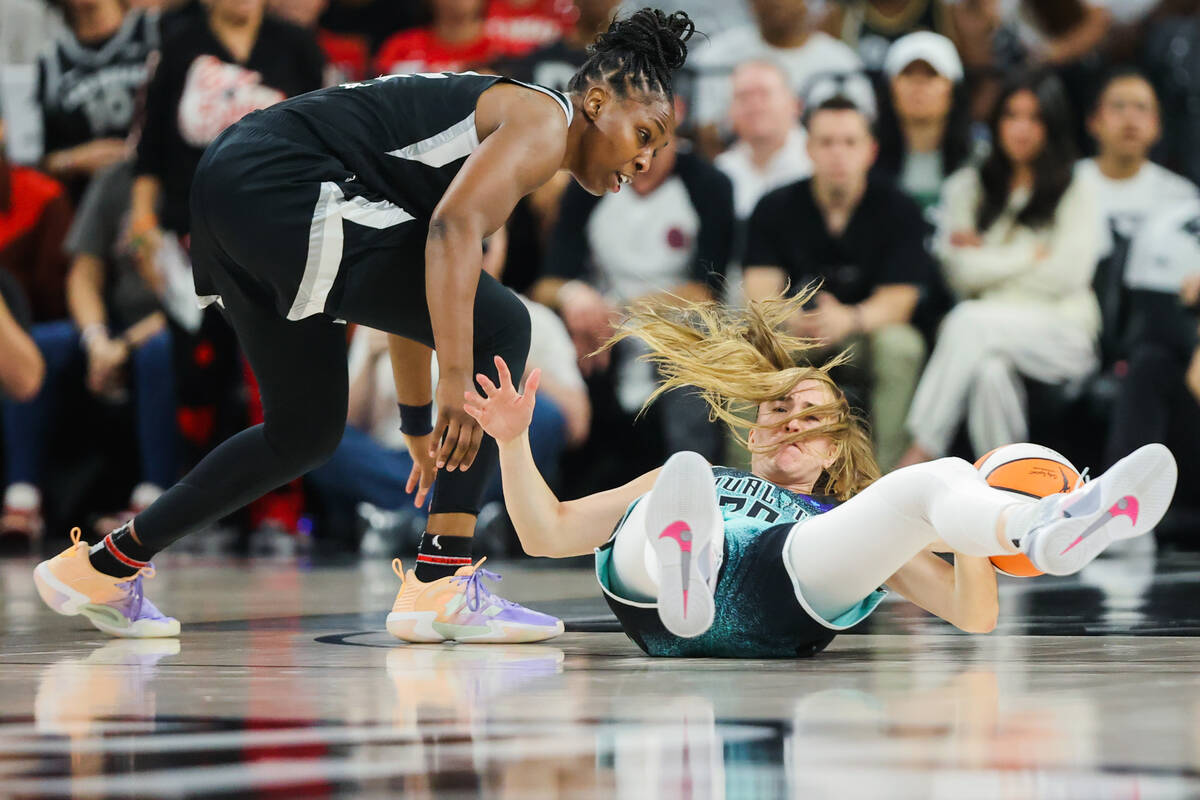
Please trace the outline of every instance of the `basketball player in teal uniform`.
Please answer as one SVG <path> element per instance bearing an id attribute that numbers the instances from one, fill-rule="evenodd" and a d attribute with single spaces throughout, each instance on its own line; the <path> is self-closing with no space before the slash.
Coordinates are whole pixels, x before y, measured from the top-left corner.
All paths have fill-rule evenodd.
<path id="1" fill-rule="evenodd" d="M 463 410 L 462 398 L 476 373 L 495 374 L 491 357 L 500 353 L 514 370 L 522 371 L 529 346 L 529 315 L 516 295 L 482 272 L 482 241 L 504 224 L 518 200 L 566 169 L 590 193 L 616 192 L 649 164 L 674 131 L 671 73 L 683 65 L 694 26 L 685 14 L 644 9 L 614 23 L 597 40 L 565 93 L 492 75 L 442 73 L 392 76 L 312 92 L 245 116 L 209 146 L 193 180 L 191 253 L 198 296 L 223 308 L 257 377 L 265 422 L 225 441 L 135 519 L 90 548 L 74 532 L 73 546 L 35 568 L 35 582 L 42 599 L 59 614 L 80 614 L 113 636 L 176 636 L 180 622 L 159 612 L 141 591 L 152 557 L 164 547 L 325 462 L 340 442 L 347 415 L 346 321 L 387 331 L 407 445 L 416 463 L 408 482 L 420 505 L 434 484 L 427 530 L 388 619 L 388 630 L 408 640 L 533 641 L 559 634 L 562 622 L 490 595 L 472 565 L 470 546 L 479 504 L 496 459 L 496 447 Z M 440 371 L 436 389 L 430 385 L 431 354 L 437 349 Z"/>
<path id="2" fill-rule="evenodd" d="M 718 418 L 750 430 L 751 472 L 711 466 L 695 453 L 677 453 L 663 466 L 619 488 L 561 503 L 536 472 L 526 436 L 539 379 L 535 370 L 519 395 L 499 357 L 499 385 L 479 375 L 484 394 L 468 393 L 466 409 L 498 442 L 507 508 L 527 553 L 565 558 L 596 551 L 596 573 L 608 602 L 629 637 L 650 655 L 766 658 L 814 655 L 842 631 L 868 616 L 889 589 L 964 630 L 984 632 L 993 628 L 998 611 L 996 574 L 988 556 L 1024 553 L 1044 573 L 1062 575 L 1078 571 L 1113 541 L 1152 530 L 1170 504 L 1176 481 L 1176 462 L 1164 445 L 1149 444 L 1118 462 L 1105 474 L 1073 491 L 1030 502 L 989 486 L 969 462 L 951 457 L 878 476 L 865 431 L 824 367 L 793 366 L 811 344 L 781 333 L 782 325 L 809 296 L 733 310 L 713 304 L 678 306 L 647 304 L 634 311 L 616 338 L 639 337 L 667 379 L 658 392 L 689 386 L 701 392 Z M 758 408 L 753 423 L 736 414 L 739 404 Z M 953 566 L 934 553 L 954 552 Z"/>

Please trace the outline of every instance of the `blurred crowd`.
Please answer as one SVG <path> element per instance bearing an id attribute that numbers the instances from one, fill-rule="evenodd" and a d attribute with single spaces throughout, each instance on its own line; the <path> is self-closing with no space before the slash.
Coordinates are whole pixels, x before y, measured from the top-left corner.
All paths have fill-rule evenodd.
<path id="1" fill-rule="evenodd" d="M 531 438 L 536 459 L 554 490 L 570 497 L 618 485 L 684 448 L 733 466 L 748 460 L 693 393 L 676 390 L 640 414 L 659 377 L 631 340 L 596 356 L 626 305 L 651 295 L 738 303 L 795 293 L 819 280 L 821 292 L 788 323 L 793 333 L 819 341 L 814 360 L 849 352 L 835 374 L 869 422 L 883 470 L 953 454 L 973 459 L 1007 442 L 1033 440 L 1056 448 L 1095 473 L 1143 442 L 1166 441 L 1182 462 L 1177 508 L 1158 538 L 1189 527 L 1200 441 L 1200 146 L 1200 0 L 661 0 L 691 13 L 700 31 L 675 86 L 678 135 L 623 192 L 594 198 L 562 176 L 523 200 L 506 225 L 486 242 L 485 268 L 525 299 L 534 327 L 529 366 L 544 372 Z M 101 531 L 140 511 L 224 437 L 262 419 L 254 379 L 220 313 L 195 304 L 188 255 L 188 199 L 193 171 L 206 145 L 245 113 L 316 88 L 391 73 L 477 70 L 562 89 L 614 14 L 647 4 L 592 0 L 0 0 L 0 191 L 0 371 L 4 495 L 0 534 L 26 543 L 80 521 Z M 227 537 L 197 537 L 197 547 L 289 555 L 308 547 L 389 555 L 418 536 L 423 519 L 404 490 L 412 462 L 403 447 L 384 335 L 352 327 L 349 366 L 351 391 L 346 433 L 333 461 L 226 522 Z M 510 546 L 497 479 L 480 520 L 488 551 L 503 554 Z"/>

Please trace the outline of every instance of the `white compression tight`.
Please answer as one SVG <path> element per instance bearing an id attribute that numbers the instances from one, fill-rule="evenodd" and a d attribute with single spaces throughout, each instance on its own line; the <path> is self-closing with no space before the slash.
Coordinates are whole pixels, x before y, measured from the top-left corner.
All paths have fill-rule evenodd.
<path id="1" fill-rule="evenodd" d="M 1012 495 L 989 487 L 976 469 L 963 459 L 946 458 L 893 471 L 841 506 L 799 524 L 791 538 L 786 558 L 811 608 L 827 620 L 836 618 L 866 597 L 927 546 L 940 539 L 955 551 L 975 557 L 1007 554 L 996 536 L 1000 511 L 1019 502 Z M 644 502 L 640 502 L 617 531 L 612 564 L 615 586 L 633 600 L 652 601 L 658 593 L 658 563 L 644 523 Z M 721 547 L 723 534 L 714 538 L 714 547 Z"/>

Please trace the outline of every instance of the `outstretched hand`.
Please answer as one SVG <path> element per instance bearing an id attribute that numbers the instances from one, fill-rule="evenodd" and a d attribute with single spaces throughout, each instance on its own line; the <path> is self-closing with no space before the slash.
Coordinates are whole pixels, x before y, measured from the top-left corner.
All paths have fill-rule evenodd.
<path id="1" fill-rule="evenodd" d="M 524 394 L 518 393 L 507 365 L 501 357 L 495 356 L 495 362 L 498 372 L 499 386 L 495 385 L 486 375 L 476 374 L 476 380 L 483 389 L 485 397 L 473 391 L 464 393 L 464 410 L 479 423 L 485 432 L 501 444 L 509 442 L 521 436 L 530 426 L 536 399 L 536 391 L 540 381 L 540 369 L 532 370 L 526 381 Z"/>

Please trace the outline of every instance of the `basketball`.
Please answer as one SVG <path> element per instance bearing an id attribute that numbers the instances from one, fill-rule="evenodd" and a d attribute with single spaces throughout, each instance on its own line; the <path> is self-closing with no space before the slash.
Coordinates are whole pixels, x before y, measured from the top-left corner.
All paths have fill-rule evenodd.
<path id="1" fill-rule="evenodd" d="M 1078 481 L 1079 473 L 1067 458 L 1050 448 L 1030 443 L 1018 443 L 1003 446 L 992 450 L 976 461 L 975 465 L 990 486 L 1032 500 L 1054 494 L 1072 491 Z M 1041 574 L 1024 554 L 1002 556 L 993 556 L 989 559 L 1000 572 L 1017 577 L 1033 577 Z"/>

